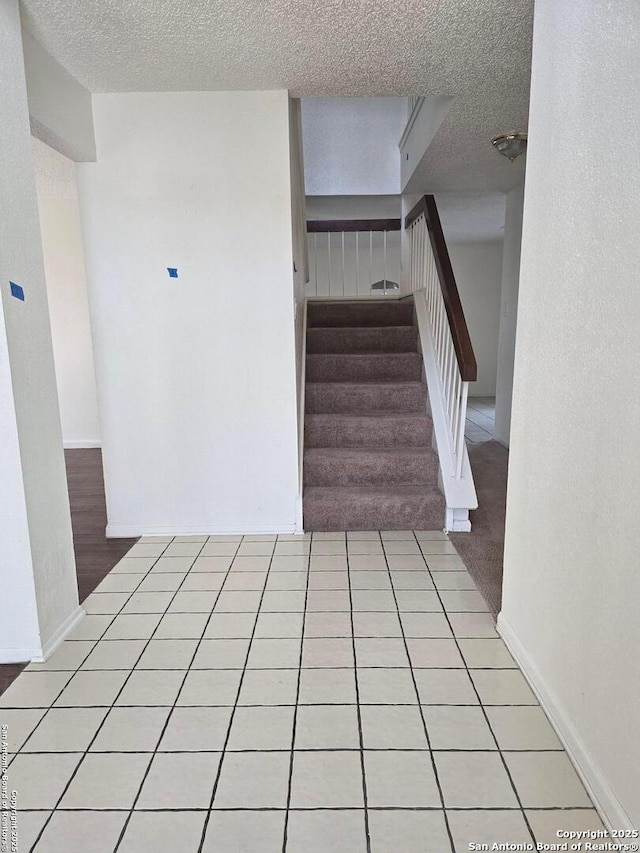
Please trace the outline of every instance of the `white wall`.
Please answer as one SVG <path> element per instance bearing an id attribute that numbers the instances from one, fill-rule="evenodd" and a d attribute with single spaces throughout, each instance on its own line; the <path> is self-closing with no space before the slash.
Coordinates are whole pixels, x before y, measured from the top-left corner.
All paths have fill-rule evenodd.
<path id="1" fill-rule="evenodd" d="M 406 123 L 406 100 L 402 98 L 307 98 L 302 100 L 302 109 L 306 191 L 308 195 L 344 195 L 391 194 L 400 192 L 400 159 L 398 144 Z"/>
<path id="2" fill-rule="evenodd" d="M 17 0 L 0 2 L 0 78 L 3 82 L 3 123 L 0 138 L 0 185 L 4 202 L 0 207 L 0 467 L 0 571 L 3 607 L 0 622 L 0 662 L 27 660 L 42 655 L 82 613 L 79 609 L 70 516 L 58 406 L 33 167 L 18 5 Z M 23 302 L 10 295 L 9 281 L 22 286 L 25 298 Z"/>
<path id="3" fill-rule="evenodd" d="M 496 387 L 495 430 L 495 438 L 508 448 L 509 444 L 515 348 L 517 309 L 524 192 L 524 185 L 511 189 L 507 194 L 505 214 L 505 224 L 500 309 L 500 322 Z"/>
<path id="4" fill-rule="evenodd" d="M 68 72 L 28 33 L 23 32 L 23 42 L 29 111 L 32 132 L 41 140 L 75 161 L 93 161 L 96 157 L 91 94 Z"/>
<path id="5" fill-rule="evenodd" d="M 478 367 L 478 380 L 470 384 L 469 391 L 470 396 L 494 396 L 496 389 L 496 373 L 497 369 L 502 259 L 502 241 L 491 242 L 448 244 L 450 258 Z"/>
<path id="6" fill-rule="evenodd" d="M 297 491 L 297 434 L 289 116 L 287 92 L 105 94 L 93 96 L 98 163 L 79 165 L 78 172 L 101 419 L 109 534 L 124 535 L 157 531 L 287 531 L 295 528 Z M 169 278 L 166 267 L 177 267 L 179 279 Z"/>
<path id="7" fill-rule="evenodd" d="M 531 97 L 514 381 L 501 628 L 547 706 L 608 819 L 616 829 L 640 825 L 640 740 L 638 732 L 640 636 L 639 495 L 640 349 L 638 341 L 640 245 L 640 149 L 635 142 L 640 132 L 640 5 L 633 0 L 612 4 L 590 0 L 537 0 L 535 12 Z"/>
<path id="8" fill-rule="evenodd" d="M 65 447 L 100 447 L 100 434 L 97 399 L 80 218 L 74 163 L 48 146 L 34 139 L 33 148 L 42 242 L 63 439 Z"/>
<path id="9" fill-rule="evenodd" d="M 422 98 L 416 105 L 416 110 L 411 112 L 399 143 L 400 148 L 401 184 L 402 189 L 410 192 L 415 191 L 415 187 L 407 188 L 411 177 L 420 163 L 453 103 L 453 97 L 441 95 Z"/>
<path id="10" fill-rule="evenodd" d="M 395 193 L 390 195 L 359 195 L 307 196 L 306 203 L 307 218 L 311 220 L 399 218 L 401 213 L 401 197 Z"/>

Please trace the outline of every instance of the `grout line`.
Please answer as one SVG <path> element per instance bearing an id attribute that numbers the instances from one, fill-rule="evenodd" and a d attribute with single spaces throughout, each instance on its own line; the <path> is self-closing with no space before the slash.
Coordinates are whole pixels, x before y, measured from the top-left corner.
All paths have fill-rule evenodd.
<path id="1" fill-rule="evenodd" d="M 111 710 L 108 710 L 86 748 L 82 751 L 82 755 L 78 763 L 74 769 L 54 807 L 50 815 L 41 828 L 30 850 L 33 851 L 37 846 L 55 811 L 59 805 L 83 762 L 91 745 L 95 740 L 103 726 Z M 49 710 L 52 710 L 55 703 L 80 671 L 78 667 L 64 687 L 49 706 Z M 103 633 L 102 636 L 108 631 L 110 627 L 137 589 L 131 593 L 127 594 L 127 598 L 120 609 L 115 615 Z M 154 566 L 171 543 L 165 543 L 160 555 L 156 557 L 154 562 L 141 580 L 139 585 L 142 584 Z M 131 668 L 129 674 L 119 689 L 110 706 L 105 706 L 111 708 L 121 693 L 135 667 L 135 663 Z M 34 730 L 30 733 L 29 740 L 42 721 L 48 715 L 48 710 L 43 716 Z M 149 641 L 148 640 L 135 662 L 139 661 L 147 646 Z M 91 651 L 83 661 L 86 661 L 95 648 L 96 643 L 92 648 Z"/>
<path id="2" fill-rule="evenodd" d="M 112 614 L 98 614 L 101 615 L 111 616 L 110 622 L 97 640 L 74 640 L 74 642 L 92 642 L 92 648 L 77 666 L 70 670 L 66 670 L 42 669 L 39 673 L 37 669 L 27 671 L 30 673 L 37 673 L 39 674 L 47 672 L 68 672 L 72 673 L 69 679 L 64 686 L 48 706 L 39 706 L 46 707 L 47 711 L 31 732 L 23 745 L 24 746 L 28 741 L 47 715 L 48 711 L 53 709 L 54 705 L 71 682 L 76 674 L 80 671 L 82 666 L 94 650 L 95 646 L 102 640 L 117 617 L 122 614 L 122 610 L 126 605 L 128 601 L 135 593 L 140 585 L 141 585 L 156 563 L 160 559 L 160 555 L 152 565 L 141 577 L 137 587 L 133 591 L 126 593 L 127 599 L 119 610 Z M 96 671 L 94 670 L 82 670 L 83 672 L 88 671 Z M 165 543 L 165 549 L 170 543 Z M 12 706 L 6 706 L 7 710 Z M 71 642 L 65 639 L 64 642 Z M 95 594 L 90 592 L 90 595 Z M 0 711 L 3 709 L 0 706 Z"/>
<path id="3" fill-rule="evenodd" d="M 471 674 L 471 672 L 457 638 L 454 633 L 454 641 L 459 654 L 463 662 L 465 670 L 474 691 L 478 699 L 480 708 L 495 744 L 502 763 L 521 811 L 523 819 L 534 843 L 536 843 L 536 839 L 529 821 L 519 793 L 513 779 L 502 750 L 500 746 L 481 698 Z M 443 605 L 445 616 L 453 633 L 453 629 L 439 591 L 437 591 L 438 597 Z M 427 570 L 432 580 L 433 580 L 432 570 L 427 565 Z"/>
<path id="4" fill-rule="evenodd" d="M 291 745 L 287 796 L 283 840 L 282 853 L 286 853 L 288 834 L 289 816 L 291 808 L 292 785 L 295 751 L 295 743 L 302 671 L 302 665 L 304 648 L 307 607 L 309 589 L 310 567 L 310 554 L 307 560 L 306 581 L 304 609 L 302 619 L 302 627 L 300 641 L 300 648 L 298 672 L 296 690 L 296 694 Z"/>
<path id="5" fill-rule="evenodd" d="M 277 539 L 273 544 L 273 548 L 267 569 L 255 571 L 265 575 L 262 590 L 248 590 L 225 589 L 230 575 L 236 578 L 244 572 L 233 572 L 233 564 L 240 549 L 244 540 L 237 544 L 236 553 L 231 559 L 227 572 L 214 573 L 224 577 L 219 589 L 204 592 L 215 593 L 215 602 L 209 611 L 168 611 L 188 576 L 200 574 L 192 570 L 198 556 L 188 555 L 192 562 L 191 568 L 184 572 L 177 589 L 164 591 L 171 594 L 167 607 L 162 612 L 123 614 L 123 610 L 138 591 L 140 586 L 153 570 L 171 543 L 163 543 L 163 551 L 144 574 L 136 572 L 139 582 L 134 590 L 114 594 L 126 596 L 126 600 L 118 611 L 112 614 L 89 614 L 109 617 L 109 623 L 98 639 L 68 641 L 92 644 L 76 668 L 72 670 L 30 670 L 31 674 L 46 672 L 66 672 L 71 676 L 50 704 L 43 707 L 46 711 L 24 740 L 17 752 L 12 754 L 11 762 L 19 755 L 54 755 L 59 754 L 80 755 L 80 759 L 53 809 L 28 809 L 22 810 L 36 812 L 51 811 L 31 848 L 32 852 L 40 841 L 55 811 L 123 812 L 128 814 L 115 849 L 121 844 L 148 776 L 156 754 L 221 754 L 211 800 L 208 808 L 188 808 L 180 809 L 160 808 L 138 809 L 146 812 L 206 811 L 206 815 L 199 850 L 202 851 L 213 806 L 222 771 L 223 762 L 227 754 L 258 753 L 290 753 L 287 801 L 286 808 L 257 807 L 246 807 L 223 808 L 219 811 L 264 811 L 285 812 L 285 828 L 282 853 L 286 852 L 289 812 L 296 812 L 332 810 L 339 811 L 363 811 L 367 838 L 367 850 L 370 850 L 368 811 L 442 811 L 451 843 L 452 836 L 446 815 L 448 811 L 475 811 L 479 808 L 445 807 L 443 794 L 437 772 L 434 756 L 441 753 L 483 753 L 493 755 L 499 754 L 515 795 L 518 806 L 482 807 L 480 811 L 511 811 L 521 813 L 531 835 L 535 839 L 523 805 L 508 767 L 505 755 L 529 753 L 553 753 L 564 752 L 563 747 L 547 749 L 501 749 L 486 709 L 492 707 L 539 707 L 538 703 L 504 703 L 484 705 L 472 675 L 475 671 L 503 672 L 519 672 L 518 667 L 469 667 L 460 646 L 460 639 L 496 640 L 496 637 L 470 636 L 456 636 L 449 617 L 458 613 L 480 613 L 472 610 L 449 611 L 444 608 L 442 596 L 451 591 L 434 588 L 429 590 L 413 589 L 400 589 L 394 582 L 394 572 L 411 570 L 391 570 L 385 551 L 386 569 L 379 570 L 389 577 L 390 586 L 383 589 L 353 589 L 352 582 L 358 571 L 349 566 L 349 557 L 356 556 L 361 557 L 381 555 L 326 555 L 344 557 L 349 589 L 310 589 L 311 579 L 314 574 L 330 571 L 321 569 L 311 571 L 311 552 L 295 556 L 305 557 L 307 569 L 296 570 L 306 572 L 306 589 L 268 590 L 270 574 L 286 574 L 273 569 Z M 357 707 L 359 738 L 359 748 L 304 748 L 298 751 L 306 753 L 323 752 L 351 752 L 360 754 L 364 803 L 363 808 L 339 807 L 326 807 L 308 808 L 291 806 L 294 755 L 298 707 L 324 706 L 336 707 Z M 368 806 L 361 707 L 419 707 L 428 745 L 424 749 L 374 748 L 370 752 L 401 752 L 430 753 L 436 781 L 440 795 L 441 807 L 372 807 Z M 56 710 L 66 710 L 72 708 L 97 708 L 106 709 L 106 714 L 85 749 L 72 750 L 27 752 L 23 751 L 48 713 L 79 672 L 124 672 L 129 673 L 112 701 L 105 705 L 54 706 Z M 349 613 L 352 634 L 326 637 L 313 637 L 308 639 L 351 639 L 356 696 L 355 703 L 338 703 L 330 702 L 300 703 L 301 678 L 303 670 L 332 672 L 338 670 L 352 671 L 352 667 L 306 667 L 302 665 L 308 613 Z M 134 755 L 142 754 L 150 757 L 131 808 L 116 809 L 84 808 L 60 808 L 60 804 L 87 755 L 101 755 L 106 754 Z M 205 707 L 232 708 L 224 745 L 221 749 L 185 750 L 162 750 L 160 744 L 176 707 Z M 434 707 L 480 707 L 495 744 L 495 749 L 437 749 L 432 747 L 423 708 Z M 228 744 L 237 707 L 294 707 L 291 747 L 284 749 L 229 749 Z M 170 708 L 154 750 L 90 750 L 115 708 Z M 444 615 L 451 633 L 447 636 L 419 637 L 415 639 L 453 639 L 463 662 L 460 667 L 416 667 L 412 665 L 407 641 L 415 638 L 407 636 L 403 616 L 417 617 L 425 613 L 436 613 Z M 217 705 L 203 704 L 178 706 L 177 703 L 189 673 L 200 671 L 240 672 L 240 678 L 234 702 Z M 359 671 L 387 669 L 411 671 L 417 702 L 388 703 L 382 702 L 361 703 L 359 689 Z M 146 705 L 116 705 L 133 672 L 162 672 L 178 671 L 184 673 L 173 703 Z M 297 669 L 296 703 L 249 704 L 245 705 L 238 704 L 246 672 L 292 671 Z M 427 671 L 441 670 L 466 672 L 478 700 L 477 704 L 467 703 L 421 703 L 415 673 L 422 670 Z M 360 639 L 384 639 L 403 640 L 406 655 L 409 662 L 407 666 L 375 666 L 359 667 L 356 655 L 356 641 Z M 186 667 L 142 669 L 137 666 L 152 640 L 161 641 L 166 639 L 175 642 L 186 642 L 198 640 L 190 662 Z M 249 667 L 248 662 L 254 639 L 300 641 L 300 653 L 297 667 Z M 131 666 L 117 669 L 79 669 L 84 665 L 99 643 L 111 642 L 145 642 L 135 661 Z M 205 640 L 226 642 L 237 640 L 248 644 L 243 666 L 234 667 L 192 667 L 198 651 Z M 256 630 L 262 612 L 268 615 L 287 614 L 293 618 L 302 614 L 302 626 L 299 636 L 279 637 L 256 637 Z M 156 637 L 165 616 L 185 614 L 207 617 L 200 637 Z M 396 614 L 401 633 L 383 637 L 379 634 L 356 636 L 354 614 Z M 228 618 L 250 614 L 253 618 L 253 628 L 250 637 L 204 637 L 212 620 L 219 613 Z M 117 618 L 123 615 L 145 617 L 160 616 L 149 637 L 104 638 Z M 353 592 L 379 593 L 391 592 L 396 609 L 353 611 Z M 214 611 L 222 592 L 253 595 L 260 592 L 257 610 L 239 611 Z M 288 595 L 305 593 L 303 610 L 262 611 L 265 594 L 269 592 Z M 436 593 L 441 609 L 425 611 L 415 610 L 401 612 L 397 593 L 403 593 L 404 597 L 421 592 Z M 348 593 L 350 608 L 343 610 L 308 610 L 309 591 L 321 597 L 325 594 Z M 431 581 L 441 569 L 429 567 L 429 558 L 439 558 L 445 555 L 422 554 L 422 542 L 414 535 Z M 563 811 L 567 807 L 538 807 L 538 810 L 552 810 Z M 593 805 L 574 807 L 579 810 L 592 811 Z M 16 710 L 37 709 L 30 705 L 16 708 Z M 201 546 L 201 552 L 209 541 L 205 540 Z M 388 540 L 390 548 L 395 540 Z M 0 706 L 0 716 L 3 709 L 10 710 Z M 416 570 L 422 575 L 423 568 Z M 163 573 L 153 572 L 156 577 Z M 269 555 L 246 555 L 264 557 Z M 534 807 L 526 811 L 536 811 Z"/>
<path id="6" fill-rule="evenodd" d="M 115 754 L 120 755 L 149 754 L 219 754 L 221 749 L 155 749 L 122 750 L 104 749 L 88 751 L 89 755 Z M 430 748 L 433 753 L 477 753 L 498 754 L 499 748 L 492 749 L 488 747 L 470 748 Z M 360 752 L 360 747 L 344 747 L 297 747 L 295 752 Z M 411 752 L 422 753 L 427 752 L 429 748 L 425 747 L 367 747 L 366 752 Z M 274 748 L 257 749 L 247 748 L 226 749 L 228 753 L 234 754 L 249 753 L 290 753 L 290 747 Z M 40 755 L 85 754 L 81 749 L 68 749 L 51 751 L 42 750 L 24 753 L 20 755 Z M 503 751 L 511 754 L 565 752 L 562 747 L 542 749 L 512 749 Z M 418 708 L 418 704 L 363 703 L 363 707 L 381 708 L 398 707 Z M 317 703 L 310 705 L 302 703 L 300 707 L 356 707 L 356 703 L 349 704 L 333 703 Z M 279 707 L 294 708 L 294 704 L 265 705 L 239 705 L 240 708 L 274 708 Z M 199 706 L 179 705 L 178 709 L 200 707 L 229 708 L 233 705 Z M 477 708 L 477 705 L 455 706 L 429 706 L 422 707 L 466 707 Z M 162 709 L 170 706 L 134 706 L 138 707 L 158 707 Z"/>
<path id="7" fill-rule="evenodd" d="M 91 746 L 95 741 L 110 715 L 118 698 L 122 693 L 132 675 L 136 671 L 144 671 L 136 669 L 137 665 L 141 660 L 154 636 L 163 618 L 161 618 L 150 636 L 146 641 L 140 653 L 130 668 L 129 673 L 109 706 L 104 706 L 109 708 L 105 716 L 85 749 L 79 762 L 65 786 L 62 793 L 57 801 L 51 816 L 45 823 L 40 832 L 31 850 L 34 850 L 53 814 L 58 807 L 70 786 L 84 760 L 89 752 Z M 158 744 L 162 737 L 172 715 L 180 690 L 181 690 L 189 670 L 185 670 L 185 677 L 182 682 L 180 688 L 165 722 L 159 737 Z M 141 788 L 147 777 L 156 750 L 150 753 L 150 759 L 144 774 L 140 787 Z M 180 583 L 177 589 L 173 591 L 168 607 L 175 598 L 189 573 L 186 573 Z M 125 823 L 115 849 L 119 846 L 123 834 L 128 824 L 130 817 L 125 822 Z M 136 591 L 134 591 L 128 596 L 127 600 L 123 605 L 124 608 Z M 162 553 L 164 553 L 171 543 L 166 543 L 165 547 Z M 206 541 L 202 543 L 200 551 L 204 548 Z M 162 555 L 160 555 L 156 560 L 153 565 L 155 565 Z M 196 646 L 193 657 L 195 657 L 198 647 Z M 145 579 L 152 570 L 152 566 L 147 573 Z M 115 618 L 105 631 L 108 631 Z M 83 672 L 88 671 L 101 671 L 99 670 L 83 670 Z M 122 608 L 117 615 L 121 615 Z M 140 791 L 139 789 L 136 799 Z"/>
<path id="8" fill-rule="evenodd" d="M 432 812 L 445 812 L 440 806 L 371 806 L 369 811 Z M 164 807 L 153 808 L 147 807 L 136 809 L 136 813 L 161 813 L 206 812 L 210 810 L 206 807 L 191 806 L 187 807 Z M 216 808 L 215 812 L 272 812 L 279 813 L 285 811 L 284 807 L 237 806 Z M 481 808 L 452 806 L 445 810 L 449 812 L 501 812 L 505 811 L 520 814 L 520 808 L 506 806 Z M 364 811 L 364 807 L 316 806 L 303 807 L 291 807 L 291 812 L 340 811 L 357 812 Z M 595 808 L 591 806 L 573 806 L 569 807 L 549 806 L 529 806 L 526 811 L 554 811 L 560 813 L 569 810 L 573 811 L 596 812 Z M 84 808 L 60 808 L 55 811 L 65 813 L 128 813 L 130 809 L 114 807 L 106 809 Z M 48 808 L 21 809 L 19 813 L 26 813 L 35 814 L 52 810 Z"/>
<path id="9" fill-rule="evenodd" d="M 114 852 L 119 848 L 134 811 L 135 805 L 139 798 L 147 778 L 155 756 L 158 752 L 158 748 L 163 738 L 177 704 L 179 697 L 183 689 L 192 666 L 202 642 L 205 636 L 209 622 L 213 614 L 215 607 L 224 587 L 224 585 L 231 570 L 231 566 L 235 558 L 235 554 L 225 574 L 223 582 L 220 588 L 216 593 L 215 600 L 198 641 L 197 642 L 189 663 L 186 667 L 179 671 L 184 671 L 184 676 L 181 681 L 168 715 L 162 728 L 154 749 L 130 809 L 129 814 L 121 830 Z M 164 612 L 164 616 L 168 614 L 170 605 L 175 599 L 185 580 L 190 574 L 191 568 L 186 574 L 173 594 Z M 206 546 L 209 541 L 207 537 L 203 543 L 197 556 L 194 557 L 191 569 Z M 163 615 L 151 636 L 153 637 L 164 617 Z M 237 543 L 236 554 L 240 548 L 243 540 L 242 539 Z M 116 697 L 115 702 L 122 691 L 121 689 Z M 142 655 L 148 646 L 147 642 Z M 138 658 L 137 663 L 142 658 Z M 123 689 L 127 682 L 125 681 Z M 111 705 L 113 710 L 114 704 Z"/>
<path id="10" fill-rule="evenodd" d="M 368 805 L 366 772 L 364 758 L 364 739 L 363 735 L 358 672 L 358 664 L 356 654 L 355 631 L 353 612 L 353 593 L 351 581 L 351 572 L 349 568 L 349 557 L 347 557 L 350 611 L 352 652 L 356 699 L 356 706 L 358 727 L 360 759 L 361 765 L 364 808 L 364 815 L 366 842 L 367 853 L 371 853 L 371 842 L 368 811 Z"/>
<path id="11" fill-rule="evenodd" d="M 220 759 L 206 816 L 197 853 L 202 853 L 210 819 L 221 775 L 228 744 L 239 699 L 241 692 L 253 641 L 268 581 L 276 546 L 275 542 L 267 570 L 263 587 L 255 613 L 254 625 L 247 649 L 244 665 L 237 689 L 235 700 L 230 716 L 224 743 L 221 750 Z"/>
<path id="12" fill-rule="evenodd" d="M 455 845 L 445 806 L 445 800 L 434 755 L 423 709 L 421 704 L 417 704 L 422 722 L 435 780 L 437 787 L 443 813 L 445 825 L 451 848 L 451 853 L 456 853 Z M 420 694 L 417 685 L 406 636 L 391 572 L 389 567 L 388 571 L 397 613 L 398 619 L 400 623 L 405 651 L 409 664 L 409 669 L 415 692 L 419 703 L 420 701 Z"/>

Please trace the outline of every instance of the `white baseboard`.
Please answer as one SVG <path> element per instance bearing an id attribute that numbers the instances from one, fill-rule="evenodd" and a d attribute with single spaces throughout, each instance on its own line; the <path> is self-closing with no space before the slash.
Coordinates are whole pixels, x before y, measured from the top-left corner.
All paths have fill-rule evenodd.
<path id="1" fill-rule="evenodd" d="M 27 663 L 36 659 L 40 655 L 42 650 L 39 648 L 0 648 L 0 665 L 6 664 Z"/>
<path id="2" fill-rule="evenodd" d="M 296 527 L 294 533 L 304 534 L 303 515 L 303 500 L 302 495 L 299 495 L 296 500 Z"/>
<path id="3" fill-rule="evenodd" d="M 46 661 L 62 643 L 68 635 L 82 620 L 86 614 L 82 607 L 78 606 L 63 622 L 49 639 L 42 647 L 32 648 L 22 648 L 0 649 L 0 664 L 22 663 L 29 662 L 41 663 Z"/>
<path id="4" fill-rule="evenodd" d="M 63 445 L 64 449 L 82 449 L 101 448 L 101 441 L 94 439 L 81 439 L 79 440 L 67 440 L 63 441 Z"/>
<path id="5" fill-rule="evenodd" d="M 190 527 L 186 526 L 176 527 L 163 526 L 155 527 L 147 526 L 108 524 L 105 532 L 106 538 L 135 538 L 143 536 L 184 536 L 191 535 L 195 536 L 218 535 L 264 535 L 293 534 L 299 532 L 295 523 L 269 527 L 241 528 L 243 529 L 225 527 L 215 528 Z"/>
<path id="6" fill-rule="evenodd" d="M 565 749 L 605 825 L 610 830 L 636 830 L 631 819 L 590 755 L 588 750 L 577 734 L 571 722 L 563 712 L 557 699 L 537 667 L 533 662 L 514 629 L 505 617 L 500 612 L 497 622 L 498 631 L 522 671 Z"/>
<path id="7" fill-rule="evenodd" d="M 40 653 L 34 658 L 32 658 L 32 662 L 45 662 L 62 643 L 68 635 L 82 620 L 87 615 L 82 607 L 78 606 L 64 621 L 44 645 Z"/>

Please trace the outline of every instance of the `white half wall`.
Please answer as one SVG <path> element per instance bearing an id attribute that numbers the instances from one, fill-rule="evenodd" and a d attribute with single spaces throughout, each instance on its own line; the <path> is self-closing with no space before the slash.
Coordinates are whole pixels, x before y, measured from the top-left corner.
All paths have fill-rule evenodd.
<path id="1" fill-rule="evenodd" d="M 494 396 L 496 391 L 496 380 L 500 315 L 500 300 L 503 244 L 501 240 L 488 242 L 448 244 L 450 258 L 478 367 L 478 377 L 476 382 L 470 383 L 469 396 Z"/>
<path id="2" fill-rule="evenodd" d="M 302 117 L 306 191 L 308 195 L 352 195 L 391 194 L 400 192 L 400 156 L 398 144 L 406 123 L 406 99 L 398 97 L 373 97 L 369 98 L 306 98 L 302 100 Z"/>
<path id="3" fill-rule="evenodd" d="M 509 446 L 516 331 L 523 213 L 524 184 L 509 191 L 506 199 L 504 241 L 500 309 L 500 321 L 496 386 L 495 429 L 495 438 L 505 446 Z"/>
<path id="4" fill-rule="evenodd" d="M 385 279 L 386 266 L 386 279 L 400 283 L 401 273 L 401 259 L 400 255 L 401 235 L 399 231 L 387 232 L 387 248 L 385 265 L 384 238 L 382 232 L 373 232 L 371 240 L 368 232 L 347 232 L 344 236 L 344 265 L 341 232 L 310 233 L 308 237 L 310 268 L 310 278 L 307 290 L 308 296 L 371 296 L 371 283 Z M 362 195 L 358 196 L 337 195 L 333 196 L 307 196 L 307 220 L 387 219 L 401 217 L 401 197 L 397 195 Z"/>
<path id="5" fill-rule="evenodd" d="M 74 163 L 61 154 L 34 138 L 33 147 L 39 213 L 60 412 L 64 446 L 71 448 L 100 446 L 100 433 L 92 343 L 89 316 L 80 216 Z"/>
<path id="6" fill-rule="evenodd" d="M 640 147 L 635 143 L 640 133 L 640 5 L 634 0 L 607 3 L 590 0 L 537 0 L 535 8 L 531 96 L 512 412 L 502 611 L 499 624 L 550 713 L 610 827 L 620 830 L 640 826 L 640 740 L 638 733 L 640 634 L 639 510 L 640 344 L 638 339 L 640 246 Z M 612 127 L 625 148 L 612 143 Z"/>
<path id="7" fill-rule="evenodd" d="M 93 96 L 98 163 L 79 165 L 78 170 L 102 435 L 109 534 L 119 536 L 158 532 L 285 532 L 295 530 L 298 475 L 289 102 L 287 91 L 261 92 L 130 93 Z M 178 278 L 169 277 L 168 268 L 177 268 Z"/>

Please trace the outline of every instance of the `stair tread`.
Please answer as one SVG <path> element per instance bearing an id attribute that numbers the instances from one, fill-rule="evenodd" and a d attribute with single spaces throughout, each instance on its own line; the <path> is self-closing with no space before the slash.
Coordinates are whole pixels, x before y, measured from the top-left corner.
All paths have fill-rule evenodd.
<path id="1" fill-rule="evenodd" d="M 365 350 L 359 350 L 357 353 L 348 351 L 315 352 L 313 353 L 307 352 L 307 356 L 319 356 L 319 355 L 332 357 L 349 355 L 350 356 L 365 356 L 367 357 L 385 355 L 383 356 L 398 355 L 419 355 L 415 350 L 407 350 L 400 352 L 396 351 L 390 352 L 371 351 Z"/>
<path id="2" fill-rule="evenodd" d="M 374 495 L 390 495 L 413 497 L 428 497 L 432 495 L 442 498 L 442 494 L 436 485 L 431 486 L 427 485 L 390 484 L 352 485 L 305 486 L 304 492 L 306 496 L 316 496 L 329 495 L 329 493 L 339 493 L 344 496 L 349 495 L 359 496 Z"/>
<path id="3" fill-rule="evenodd" d="M 354 359 L 371 358 L 388 360 L 391 358 L 400 358 L 405 359 L 410 356 L 413 359 L 422 358 L 417 351 L 411 350 L 400 352 L 382 352 L 378 351 L 366 352 L 350 352 L 322 353 L 307 353 L 307 358 L 317 359 L 320 358 L 350 358 Z"/>
<path id="4" fill-rule="evenodd" d="M 399 329 L 407 330 L 408 329 L 414 330 L 417 327 L 412 324 L 404 324 L 400 325 L 390 325 L 370 326 L 362 325 L 340 326 L 317 326 L 309 327 L 308 331 L 315 332 L 315 331 L 326 330 L 336 331 L 337 330 L 347 332 L 351 330 L 365 330 L 369 332 L 377 331 L 390 330 L 395 331 Z"/>
<path id="5" fill-rule="evenodd" d="M 365 411 L 361 412 L 327 412 L 307 413 L 306 418 L 372 418 L 377 419 L 388 418 L 406 418 L 431 420 L 430 414 L 423 412 L 415 412 L 399 410 L 378 410 L 369 412 Z"/>
<path id="6" fill-rule="evenodd" d="M 414 456 L 418 455 L 427 457 L 431 457 L 434 452 L 432 448 L 427 445 L 419 446 L 383 447 L 376 445 L 367 445 L 352 447 L 336 446 L 312 447 L 305 449 L 305 455 L 316 455 L 329 454 L 343 456 L 355 455 L 360 456 L 373 453 L 381 455 Z"/>
<path id="7" fill-rule="evenodd" d="M 425 383 L 418 380 L 360 380 L 328 380 L 324 381 L 320 380 L 310 380 L 305 383 L 307 386 L 314 385 L 322 386 L 325 388 L 332 385 L 343 387 L 347 385 L 358 387 L 362 386 L 370 389 L 376 386 L 387 388 L 390 386 L 415 387 L 426 387 Z"/>

